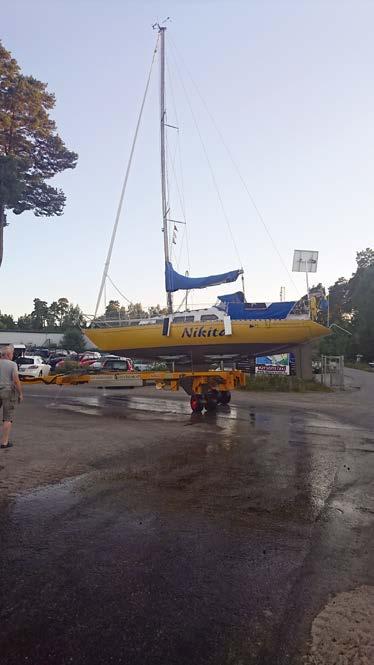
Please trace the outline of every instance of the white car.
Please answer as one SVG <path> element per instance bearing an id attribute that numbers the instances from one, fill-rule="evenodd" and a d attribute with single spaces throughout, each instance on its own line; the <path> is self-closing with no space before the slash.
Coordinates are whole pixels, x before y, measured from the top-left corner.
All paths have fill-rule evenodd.
<path id="1" fill-rule="evenodd" d="M 45 363 L 42 357 L 38 356 L 22 356 L 17 359 L 18 369 L 19 374 L 20 378 L 27 377 L 45 377 L 49 375 L 51 367 Z"/>

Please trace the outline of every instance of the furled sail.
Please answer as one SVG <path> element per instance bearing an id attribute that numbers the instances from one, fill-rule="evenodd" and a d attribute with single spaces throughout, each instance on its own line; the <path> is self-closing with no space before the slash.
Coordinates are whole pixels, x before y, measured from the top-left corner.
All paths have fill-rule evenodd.
<path id="1" fill-rule="evenodd" d="M 200 289 L 221 284 L 228 283 L 236 281 L 239 275 L 243 273 L 242 269 L 236 270 L 221 274 L 194 278 L 182 275 L 176 272 L 173 268 L 171 262 L 166 262 L 165 267 L 165 283 L 167 292 L 173 292 L 179 290 L 185 290 Z"/>

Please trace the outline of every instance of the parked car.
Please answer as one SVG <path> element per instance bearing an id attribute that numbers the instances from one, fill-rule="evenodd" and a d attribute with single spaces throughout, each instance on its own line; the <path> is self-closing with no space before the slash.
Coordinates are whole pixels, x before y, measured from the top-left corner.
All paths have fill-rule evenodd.
<path id="1" fill-rule="evenodd" d="M 70 354 L 65 354 L 67 353 L 62 354 L 56 353 L 56 354 L 51 356 L 48 360 L 48 364 L 50 365 L 52 371 L 55 370 L 55 369 L 58 364 L 63 362 L 67 360 L 77 360 L 78 358 L 78 354 L 74 353 Z"/>
<path id="2" fill-rule="evenodd" d="M 73 352 L 66 349 L 57 348 L 49 355 L 58 356 L 66 356 L 71 354 Z"/>
<path id="3" fill-rule="evenodd" d="M 81 354 L 80 353 L 78 358 L 80 366 L 85 367 L 83 366 L 88 366 L 101 359 L 101 353 L 97 352 L 85 352 Z"/>
<path id="4" fill-rule="evenodd" d="M 17 359 L 18 369 L 19 374 L 20 378 L 27 377 L 44 377 L 49 375 L 50 371 L 50 365 L 45 363 L 42 357 L 38 356 L 24 356 Z"/>
<path id="5" fill-rule="evenodd" d="M 49 357 L 52 353 L 50 349 L 43 347 L 39 347 L 31 346 L 30 348 L 29 346 L 25 352 L 27 356 L 38 356 L 44 359 L 45 363 Z"/>
<path id="6" fill-rule="evenodd" d="M 78 358 L 78 354 L 75 353 L 70 355 L 57 358 L 54 363 L 54 370 L 57 371 L 66 363 L 68 362 L 72 363 L 76 363 L 77 367 L 79 367 Z"/>
<path id="7" fill-rule="evenodd" d="M 143 361 L 134 360 L 133 362 L 135 371 L 167 371 L 169 368 L 167 362 L 157 361 L 148 363 Z"/>
<path id="8" fill-rule="evenodd" d="M 110 358 L 107 357 L 102 359 L 100 363 L 96 362 L 90 366 L 90 370 L 95 369 L 105 372 L 109 371 L 134 372 L 134 366 L 132 360 L 129 358 L 124 357 Z"/>
<path id="9" fill-rule="evenodd" d="M 149 371 L 153 370 L 153 367 L 154 365 L 150 363 L 146 363 L 141 361 L 134 360 L 134 369 L 137 371 Z"/>
<path id="10" fill-rule="evenodd" d="M 103 363 L 107 360 L 117 360 L 121 359 L 121 357 L 117 355 L 113 354 L 103 354 L 99 359 L 95 359 L 90 365 L 90 369 L 96 370 L 100 370 L 102 367 Z"/>

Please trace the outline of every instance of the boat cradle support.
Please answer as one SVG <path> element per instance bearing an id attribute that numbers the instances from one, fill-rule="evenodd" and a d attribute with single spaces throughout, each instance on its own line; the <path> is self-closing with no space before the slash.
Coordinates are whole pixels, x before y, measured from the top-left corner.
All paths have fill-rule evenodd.
<path id="1" fill-rule="evenodd" d="M 193 412 L 201 412 L 204 408 L 209 411 L 214 410 L 218 404 L 222 404 L 226 405 L 230 402 L 232 390 L 245 386 L 245 376 L 244 372 L 238 370 L 226 371 L 205 371 L 195 372 L 191 371 L 181 372 L 141 372 L 144 383 L 151 381 L 155 383 L 157 389 L 176 391 L 182 388 L 190 397 L 190 404 Z"/>

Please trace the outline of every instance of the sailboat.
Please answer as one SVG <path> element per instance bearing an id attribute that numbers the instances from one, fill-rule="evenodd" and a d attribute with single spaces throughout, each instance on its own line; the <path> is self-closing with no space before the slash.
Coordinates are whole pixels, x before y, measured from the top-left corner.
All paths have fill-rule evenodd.
<path id="1" fill-rule="evenodd" d="M 318 315 L 318 307 L 305 306 L 305 301 L 276 302 L 271 304 L 246 302 L 242 291 L 220 296 L 215 306 L 203 309 L 173 312 L 173 293 L 181 290 L 188 291 L 235 282 L 243 272 L 241 268 L 221 274 L 202 277 L 192 277 L 180 274 L 174 268 L 170 259 L 169 242 L 169 213 L 166 191 L 166 160 L 165 137 L 166 126 L 165 93 L 165 26 L 156 24 L 160 46 L 160 113 L 162 214 L 165 263 L 165 286 L 168 315 L 145 319 L 106 319 L 96 316 L 84 333 L 93 344 L 102 351 L 116 353 L 146 360 L 169 360 L 180 364 L 191 363 L 193 367 L 209 367 L 213 360 L 246 360 L 257 355 L 267 355 L 290 351 L 301 345 L 329 334 L 329 329 L 311 317 L 311 311 Z M 96 312 L 98 308 L 107 275 L 120 209 L 119 207 L 101 285 Z M 134 147 L 134 143 L 125 180 L 126 185 Z M 139 127 L 139 120 L 135 135 Z"/>

